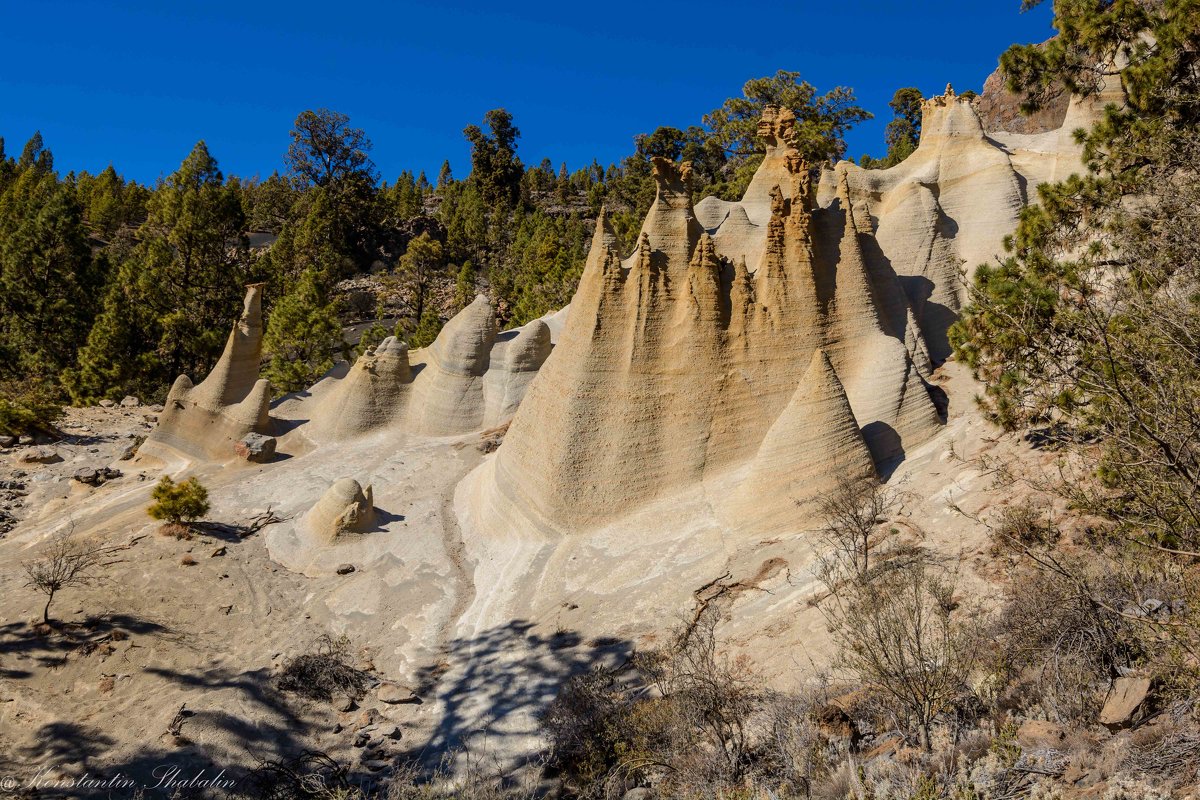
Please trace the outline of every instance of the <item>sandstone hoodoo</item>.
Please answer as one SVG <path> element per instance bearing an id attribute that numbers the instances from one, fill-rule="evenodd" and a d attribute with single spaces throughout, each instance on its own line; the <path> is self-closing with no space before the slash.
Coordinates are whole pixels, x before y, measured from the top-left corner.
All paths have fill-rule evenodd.
<path id="1" fill-rule="evenodd" d="M 203 144 L 154 189 L 82 172 L 59 179 L 36 140 L 18 159 L 0 153 L 0 285 L 22 287 L 26 268 L 74 257 L 103 311 L 62 319 L 61 343 L 37 350 L 32 326 L 0 314 L 0 745 L 32 766 L 69 772 L 57 746 L 67 733 L 88 744 L 90 773 L 147 777 L 159 764 L 183 762 L 291 797 L 319 776 L 331 792 L 449 797 L 1033 796 L 1037 784 L 1100 796 L 1119 768 L 1138 775 L 1168 765 L 1182 787 L 1200 750 L 1193 672 L 1196 130 L 1124 109 L 1107 83 L 1089 99 L 1061 99 L 1039 122 L 994 131 L 988 120 L 1010 119 L 1017 96 L 894 92 L 886 158 L 839 159 L 860 146 L 846 131 L 870 115 L 844 86 L 821 96 L 792 71 L 748 82 L 737 96 L 684 132 L 666 126 L 638 139 L 630 157 L 572 171 L 516 156 L 517 128 L 502 108 L 465 137 L 472 146 L 470 175 L 381 180 L 364 133 L 329 109 L 295 120 L 286 176 L 250 182 L 221 173 Z M 1141 175 L 1084 174 L 1075 129 L 1114 149 L 1087 164 L 1168 163 L 1169 192 Z M 1007 54 L 1040 81 L 1058 68 L 1062 38 Z M 37 251 L 44 208 L 76 234 L 53 257 Z M 1175 4 L 1098 4 L 1121 14 L 1179 14 Z"/>
<path id="2" fill-rule="evenodd" d="M 220 461 L 233 459 L 235 443 L 251 432 L 270 436 L 272 427 L 269 412 L 271 397 L 270 382 L 259 377 L 263 332 L 261 306 L 261 283 L 247 287 L 243 313 L 232 331 L 222 354 L 213 369 L 201 384 L 194 386 L 186 375 L 179 376 L 169 392 L 157 425 L 140 449 L 139 454 L 169 458 L 173 451 L 192 458 Z"/>

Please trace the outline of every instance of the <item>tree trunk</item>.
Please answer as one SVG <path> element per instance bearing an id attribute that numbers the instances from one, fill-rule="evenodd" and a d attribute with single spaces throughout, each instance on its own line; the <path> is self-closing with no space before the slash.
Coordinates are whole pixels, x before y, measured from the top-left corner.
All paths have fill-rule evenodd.
<path id="1" fill-rule="evenodd" d="M 44 607 L 43 616 L 44 623 L 48 625 L 50 624 L 50 619 L 48 613 L 51 604 L 54 596 L 54 592 L 52 590 L 49 594 L 47 602 Z"/>

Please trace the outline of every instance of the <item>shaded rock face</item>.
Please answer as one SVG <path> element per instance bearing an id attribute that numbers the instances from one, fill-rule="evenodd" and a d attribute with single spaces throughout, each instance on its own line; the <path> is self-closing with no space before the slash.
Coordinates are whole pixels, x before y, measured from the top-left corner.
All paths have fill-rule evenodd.
<path id="1" fill-rule="evenodd" d="M 195 387 L 187 376 L 180 376 L 171 388 L 156 427 L 139 450 L 142 455 L 166 456 L 173 452 L 204 460 L 225 461 L 235 457 L 235 443 L 250 433 L 268 434 L 272 431 L 269 411 L 271 388 L 269 382 L 258 377 L 262 348 L 261 284 L 248 286 L 241 318 L 234 326 L 221 357 L 203 382 Z"/>
<path id="2" fill-rule="evenodd" d="M 936 432 L 940 423 L 924 377 L 950 353 L 946 333 L 962 302 L 960 270 L 994 258 L 1026 201 L 1026 183 L 1050 179 L 1065 161 L 1052 147 L 1059 141 L 1013 135 L 1003 143 L 988 138 L 971 102 L 948 90 L 925 103 L 921 143 L 910 159 L 888 170 L 865 170 L 845 161 L 823 172 L 818 187 L 793 145 L 795 119 L 787 110 L 767 109 L 759 128 L 767 154 L 740 203 L 707 198 L 693 207 L 686 189 L 690 166 L 654 161 L 657 194 L 633 253 L 622 260 L 603 213 L 598 221 L 585 269 L 554 351 L 534 381 L 481 485 L 484 523 L 502 529 L 533 528 L 555 533 L 582 531 L 609 522 L 616 515 L 699 484 L 723 487 L 732 524 L 772 529 L 802 522 L 806 483 L 819 488 L 838 468 L 864 474 L 893 464 Z M 788 469 L 804 476 L 797 486 L 775 474 Z"/>

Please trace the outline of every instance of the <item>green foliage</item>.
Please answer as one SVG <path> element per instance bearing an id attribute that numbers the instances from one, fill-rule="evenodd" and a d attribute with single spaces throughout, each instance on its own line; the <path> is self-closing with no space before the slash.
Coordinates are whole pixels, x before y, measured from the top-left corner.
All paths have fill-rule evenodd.
<path id="1" fill-rule="evenodd" d="M 371 143 L 362 130 L 350 127 L 348 115 L 322 108 L 315 111 L 306 110 L 297 117 L 290 133 L 291 140 L 284 160 L 291 172 L 299 179 L 318 186 L 330 187 L 360 178 L 372 179 L 373 168 L 369 155 Z"/>
<path id="2" fill-rule="evenodd" d="M 412 335 L 408 337 L 408 342 L 412 348 L 426 347 L 433 343 L 443 326 L 443 321 L 432 307 L 427 307 L 422 315 Z"/>
<path id="3" fill-rule="evenodd" d="M 421 235 L 409 242 L 406 252 L 399 261 L 396 274 L 408 291 L 415 318 L 424 323 L 427 296 L 435 279 L 442 271 L 444 266 L 443 249 L 442 244 L 424 231 Z"/>
<path id="4" fill-rule="evenodd" d="M 151 496 L 155 502 L 148 507 L 147 512 L 151 518 L 179 525 L 189 524 L 204 516 L 210 509 L 207 490 L 195 476 L 177 484 L 168 476 L 164 475 L 152 491 Z"/>
<path id="5" fill-rule="evenodd" d="M 1114 58 L 1129 60 L 1118 76 L 1130 99 L 1127 108 L 1110 107 L 1091 131 L 1080 132 L 1090 173 L 1039 188 L 1041 204 L 1025 210 L 1004 262 L 978 269 L 969 307 L 951 335 L 958 353 L 985 383 L 984 407 L 1000 425 L 1011 428 L 1058 419 L 1070 426 L 1072 439 L 1096 442 L 1097 484 L 1078 486 L 1071 500 L 1167 547 L 1200 546 L 1200 442 L 1197 438 L 1200 335 L 1200 256 L 1195 243 L 1200 186 L 1194 178 L 1200 168 L 1200 75 L 1200 2 L 1175 0 L 1161 4 L 1065 2 L 1056 3 L 1056 21 L 1063 34 L 1041 50 L 1014 46 L 1001 60 L 1012 88 L 1028 92 L 1031 106 L 1057 81 L 1078 92 L 1097 92 Z"/>
<path id="6" fill-rule="evenodd" d="M 205 375 L 219 355 L 240 307 L 243 285 L 251 281 L 240 186 L 226 182 L 203 141 L 198 143 L 177 171 L 161 182 L 147 202 L 147 220 L 138 228 L 138 243 L 118 266 L 105 291 L 99 315 L 78 358 L 78 365 L 65 373 L 64 382 L 76 402 L 131 393 L 144 397 L 161 395 L 178 374 Z"/>
<path id="7" fill-rule="evenodd" d="M 27 380 L 21 381 L 0 381 L 0 435 L 17 436 L 37 431 L 49 431 L 62 414 L 62 403 L 58 401 L 53 388 L 44 380 Z"/>
<path id="8" fill-rule="evenodd" d="M 519 129 L 514 125 L 512 115 L 504 109 L 492 109 L 485 114 L 484 123 L 487 131 L 476 125 L 469 125 L 464 130 L 464 135 L 472 147 L 472 171 L 469 180 L 477 189 L 487 205 L 512 207 L 519 197 L 520 183 L 524 168 L 516 154 L 516 141 L 520 135 Z"/>
<path id="9" fill-rule="evenodd" d="M 95 307 L 91 299 L 103 283 L 102 263 L 93 258 L 87 242 L 82 208 L 70 183 L 59 182 L 50 153 L 43 147 L 41 137 L 37 133 L 24 148 L 21 158 L 0 190 L 0 378 L 23 379 L 34 377 L 53 379 L 73 361 L 75 352 L 86 338 Z"/>
<path id="10" fill-rule="evenodd" d="M 743 87 L 743 96 L 728 99 L 721 107 L 704 116 L 704 124 L 712 141 L 721 149 L 727 159 L 722 168 L 723 183 L 713 182 L 723 199 L 739 199 L 765 152 L 755 133 L 764 107 L 772 105 L 790 109 L 796 114 L 796 147 L 809 163 L 814 164 L 843 156 L 845 151 L 844 135 L 853 126 L 873 116 L 858 105 L 852 89 L 838 86 L 818 97 L 814 86 L 800 79 L 800 73 L 780 70 L 774 75 L 750 80 Z"/>
<path id="11" fill-rule="evenodd" d="M 333 366 L 333 355 L 341 345 L 341 326 L 337 316 L 337 303 L 329 299 L 326 274 L 313 267 L 304 271 L 293 287 L 274 305 L 267 322 L 264 348 L 270 360 L 264 373 L 277 393 L 299 391 L 311 385 Z"/>
<path id="12" fill-rule="evenodd" d="M 906 87 L 897 90 L 889 104 L 895 115 L 885 128 L 885 141 L 888 146 L 888 155 L 883 159 L 874 159 L 864 155 L 860 160 L 860 165 L 871 168 L 888 168 L 900 163 L 915 151 L 919 143 L 921 126 L 923 98 L 919 90 L 913 87 Z"/>

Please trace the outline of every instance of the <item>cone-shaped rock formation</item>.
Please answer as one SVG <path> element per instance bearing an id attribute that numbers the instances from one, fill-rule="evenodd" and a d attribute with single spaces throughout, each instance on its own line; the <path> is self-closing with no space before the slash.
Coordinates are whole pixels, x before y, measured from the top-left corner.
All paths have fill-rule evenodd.
<path id="1" fill-rule="evenodd" d="M 327 545 L 335 544 L 339 536 L 352 532 L 364 532 L 370 530 L 374 524 L 373 490 L 369 485 L 365 490 L 355 479 L 341 478 L 335 482 L 304 517 L 303 524 L 317 543 Z"/>
<path id="2" fill-rule="evenodd" d="M 143 455 L 169 456 L 174 452 L 193 458 L 224 461 L 234 457 L 234 444 L 249 432 L 269 434 L 271 426 L 269 414 L 271 388 L 268 381 L 257 378 L 262 349 L 261 284 L 248 285 L 242 314 L 232 331 L 220 359 L 203 382 L 195 387 L 187 376 L 180 376 L 170 390 L 157 425 L 138 452 Z"/>

